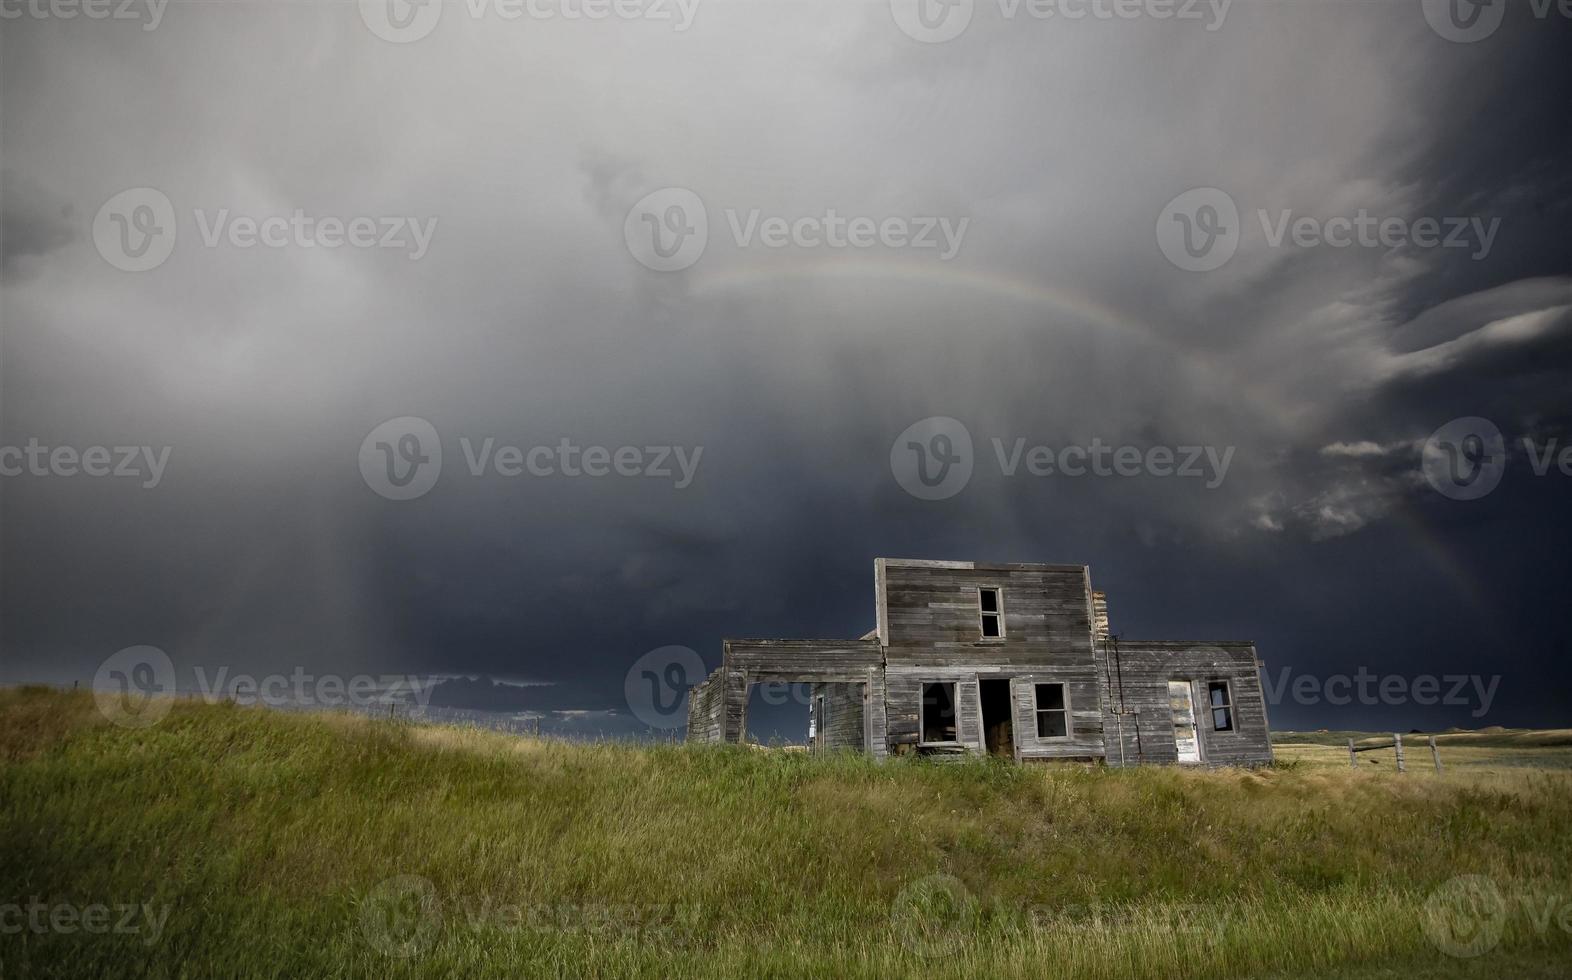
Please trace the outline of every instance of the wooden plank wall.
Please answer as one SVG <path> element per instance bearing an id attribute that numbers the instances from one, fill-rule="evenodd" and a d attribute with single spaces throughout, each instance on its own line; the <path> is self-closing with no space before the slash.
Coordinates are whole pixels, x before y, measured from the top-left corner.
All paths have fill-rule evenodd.
<path id="1" fill-rule="evenodd" d="M 878 559 L 875 564 L 876 637 L 858 640 L 727 639 L 722 666 L 690 694 L 689 740 L 740 742 L 746 729 L 747 696 L 750 684 L 770 681 L 803 682 L 837 692 L 830 724 L 836 746 L 866 746 L 877 757 L 916 750 L 920 741 L 921 685 L 929 680 L 955 682 L 958 741 L 971 752 L 984 752 L 979 678 L 1010 678 L 1017 755 L 1021 759 L 1106 758 L 1111 765 L 1176 762 L 1167 684 L 1170 679 L 1190 680 L 1197 708 L 1203 757 L 1208 765 L 1258 765 L 1272 761 L 1266 712 L 1254 647 L 1250 643 L 1111 640 L 1106 596 L 1092 591 L 1086 567 L 1078 565 L 1011 565 Z M 1050 681 L 1065 683 L 1070 707 L 1070 734 L 1063 738 L 1037 738 L 1034 685 Z M 1206 682 L 1226 679 L 1232 687 L 1235 732 L 1212 732 L 1206 707 Z M 982 586 L 1002 589 L 1005 637 L 983 639 L 976 591 Z"/>
<path id="2" fill-rule="evenodd" d="M 741 743 L 745 734 L 748 693 L 752 684 L 764 682 L 866 684 L 871 708 L 874 694 L 879 696 L 877 720 L 882 725 L 883 713 L 882 655 L 878 640 L 831 640 L 739 639 L 724 641 L 723 666 L 690 693 L 688 740 L 693 741 L 718 741 Z M 859 745 L 867 740 L 865 720 L 864 734 L 858 739 Z M 880 676 L 876 691 L 873 681 L 876 670 Z M 876 748 L 875 755 L 882 757 L 883 752 Z"/>
<path id="3" fill-rule="evenodd" d="M 723 741 L 722 710 L 724 703 L 724 682 L 721 677 L 725 667 L 716 669 L 706 680 L 689 691 L 687 741 L 701 743 L 714 743 Z"/>
<path id="4" fill-rule="evenodd" d="M 823 737 L 814 739 L 813 751 L 863 750 L 866 736 L 865 706 L 867 685 L 847 683 L 817 683 L 810 685 L 810 706 L 817 706 L 821 694 L 825 699 L 825 718 L 815 718 L 816 731 Z"/>
<path id="5" fill-rule="evenodd" d="M 1122 674 L 1123 701 L 1129 711 L 1123 717 L 1125 763 L 1176 763 L 1172 713 L 1167 686 L 1171 679 L 1191 682 L 1203 762 L 1209 766 L 1270 764 L 1273 757 L 1255 647 L 1248 642 L 1118 641 L 1115 674 Z M 1207 702 L 1207 681 L 1229 681 L 1233 703 L 1234 732 L 1213 732 Z M 1109 733 L 1107 759 L 1111 765 L 1119 765 L 1118 723 L 1110 713 L 1104 717 Z M 1116 683 L 1110 708 L 1117 707 L 1120 692 Z"/>
<path id="6" fill-rule="evenodd" d="M 865 742 L 876 759 L 883 760 L 889 755 L 887 711 L 888 704 L 886 667 L 881 666 L 869 668 L 867 674 L 865 719 L 867 728 Z"/>
<path id="7" fill-rule="evenodd" d="M 887 741 L 892 752 L 912 751 L 920 741 L 921 684 L 926 681 L 956 681 L 959 740 L 972 751 L 983 752 L 978 677 L 1024 678 L 1013 687 L 1017 741 L 1025 758 L 1095 758 L 1103 756 L 1101 698 L 1092 636 L 1093 612 L 1086 568 L 1079 565 L 1004 565 L 976 563 L 879 560 L 876 571 L 880 601 L 879 621 L 886 643 Z M 1067 739 L 1037 740 L 1029 677 L 1067 683 L 1072 711 L 1072 735 Z M 979 619 L 978 588 L 995 586 L 1002 590 L 1005 636 L 1001 639 L 983 639 Z"/>
<path id="8" fill-rule="evenodd" d="M 755 680 L 854 681 L 863 679 L 866 668 L 881 665 L 881 648 L 876 640 L 845 640 L 731 639 L 724 642 L 723 662 L 728 669 L 747 671 Z"/>
<path id="9" fill-rule="evenodd" d="M 1013 675 L 1011 684 L 1013 719 L 1018 757 L 1022 759 L 1041 759 L 1064 758 L 1097 759 L 1104 755 L 1103 720 L 1101 692 L 1097 677 L 1079 668 L 1047 668 L 1033 673 Z M 1035 687 L 1038 682 L 1061 682 L 1065 684 L 1070 717 L 1069 734 L 1063 738 L 1039 738 L 1037 734 Z"/>
<path id="10" fill-rule="evenodd" d="M 925 681 L 952 681 L 955 685 L 958 742 L 975 752 L 983 752 L 977 667 L 915 667 L 890 665 L 886 670 L 886 737 L 889 751 L 899 753 L 911 751 L 918 745 L 920 736 L 921 686 Z"/>

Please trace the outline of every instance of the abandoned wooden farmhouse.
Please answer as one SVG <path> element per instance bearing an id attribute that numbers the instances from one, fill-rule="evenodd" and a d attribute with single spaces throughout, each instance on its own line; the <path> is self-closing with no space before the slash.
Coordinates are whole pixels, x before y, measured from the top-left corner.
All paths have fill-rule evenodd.
<path id="1" fill-rule="evenodd" d="M 698 742 L 743 741 L 750 685 L 770 682 L 807 683 L 810 693 L 809 750 L 855 749 L 875 755 L 987 753 L 1022 760 L 1104 761 L 1113 766 L 1153 763 L 1256 766 L 1273 761 L 1265 705 L 1254 644 L 1240 641 L 1152 641 L 1124 639 L 1110 634 L 1105 596 L 1092 590 L 1086 565 L 996 564 L 956 561 L 877 559 L 875 563 L 876 629 L 857 640 L 736 639 L 724 641 L 723 664 L 690 692 L 687 737 Z"/>

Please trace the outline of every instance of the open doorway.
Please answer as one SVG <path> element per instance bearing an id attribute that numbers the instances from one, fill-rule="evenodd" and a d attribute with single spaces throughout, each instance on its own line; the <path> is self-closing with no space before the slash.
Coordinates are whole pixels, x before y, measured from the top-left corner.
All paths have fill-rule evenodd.
<path id="1" fill-rule="evenodd" d="M 959 741 L 956 708 L 956 683 L 952 681 L 924 682 L 921 689 L 921 721 L 920 738 L 921 744 L 954 745 Z"/>
<path id="2" fill-rule="evenodd" d="M 1013 718 L 1010 681 L 1006 679 L 983 679 L 979 683 L 982 721 L 985 749 L 990 756 L 1013 758 L 1016 753 L 1013 735 Z"/>
<path id="3" fill-rule="evenodd" d="M 801 750 L 811 744 L 811 735 L 808 729 L 808 712 L 803 708 L 810 703 L 810 684 L 768 680 L 749 684 L 745 721 L 746 741 L 753 744 Z"/>

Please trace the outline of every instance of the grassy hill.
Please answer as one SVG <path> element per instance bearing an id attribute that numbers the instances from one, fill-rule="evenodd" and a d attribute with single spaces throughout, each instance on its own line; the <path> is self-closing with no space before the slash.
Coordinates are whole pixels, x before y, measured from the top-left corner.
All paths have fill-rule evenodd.
<path id="1" fill-rule="evenodd" d="M 569 744 L 444 727 L 180 702 L 157 726 L 134 730 L 108 724 L 87 695 L 14 688 L 0 693 L 0 976 L 841 976 L 1562 976 L 1572 950 L 1572 934 L 1527 910 L 1572 900 L 1572 773 L 1522 769 L 1376 773 L 1298 764 L 1263 772 L 1027 767 L 984 761 L 948 766 L 725 748 Z M 1458 914 L 1456 875 L 1486 876 L 1505 904 L 1481 912 L 1489 948 L 1470 958 L 1480 922 Z"/>

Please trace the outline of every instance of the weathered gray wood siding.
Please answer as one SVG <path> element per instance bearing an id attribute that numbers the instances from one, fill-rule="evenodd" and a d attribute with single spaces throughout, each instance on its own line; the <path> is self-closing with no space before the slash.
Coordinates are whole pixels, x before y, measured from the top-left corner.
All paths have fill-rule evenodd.
<path id="1" fill-rule="evenodd" d="M 879 642 L 859 640 L 727 639 L 723 646 L 723 662 L 727 669 L 747 672 L 751 681 L 828 682 L 855 682 L 863 680 L 866 669 L 882 664 Z"/>
<path id="2" fill-rule="evenodd" d="M 775 682 L 819 684 L 863 684 L 870 693 L 859 745 L 869 743 L 868 725 L 883 724 L 882 656 L 878 640 L 824 640 L 740 639 L 724 641 L 723 666 L 690 693 L 688 739 L 692 741 L 722 741 L 740 744 L 746 731 L 748 692 L 753 683 Z M 875 746 L 875 755 L 883 757 L 882 746 Z"/>
<path id="3" fill-rule="evenodd" d="M 816 737 L 811 744 L 813 751 L 863 750 L 867 734 L 865 711 L 867 684 L 829 683 L 810 684 L 810 705 L 814 715 Z M 824 704 L 824 717 L 817 716 L 821 696 Z"/>
<path id="4" fill-rule="evenodd" d="M 1100 759 L 1104 752 L 1101 694 L 1095 673 L 1089 676 L 1083 668 L 1045 668 L 1029 674 L 1015 674 L 1011 679 L 1014 730 L 1018 759 L 1046 759 L 1061 758 Z M 1036 683 L 1060 682 L 1065 684 L 1070 723 L 1068 736 L 1039 738 L 1037 732 Z"/>
<path id="5" fill-rule="evenodd" d="M 688 696 L 688 721 L 686 737 L 689 742 L 708 743 L 723 741 L 724 680 L 720 679 L 725 667 L 717 668 L 706 680 L 691 689 Z"/>
<path id="6" fill-rule="evenodd" d="M 1114 677 L 1104 721 L 1107 733 L 1107 762 L 1120 765 L 1120 732 L 1122 728 L 1124 764 L 1177 762 L 1168 681 L 1184 681 L 1190 684 L 1203 763 L 1210 766 L 1271 764 L 1273 758 L 1259 669 L 1253 644 L 1247 642 L 1117 641 L 1110 646 L 1110 668 Z M 1214 732 L 1207 702 L 1207 683 L 1226 680 L 1230 686 L 1234 732 Z M 1126 713 L 1114 717 L 1122 701 Z"/>
<path id="7" fill-rule="evenodd" d="M 860 640 L 726 640 L 722 667 L 691 692 L 689 708 L 689 740 L 740 742 L 746 730 L 748 690 L 754 682 L 801 682 L 837 692 L 829 723 L 834 745 L 860 744 L 878 757 L 919 748 L 923 683 L 948 682 L 955 684 L 957 744 L 973 752 L 985 752 L 979 679 L 1009 679 L 1015 755 L 1022 759 L 1106 759 L 1111 765 L 1178 761 L 1167 682 L 1179 679 L 1192 685 L 1202 762 L 1211 765 L 1256 765 L 1272 761 L 1268 724 L 1254 647 L 1250 643 L 1133 641 L 1110 637 L 1106 596 L 1092 591 L 1084 565 L 1010 564 L 879 559 L 875 564 L 876 630 Z M 1069 712 L 1067 736 L 1038 738 L 1036 685 L 1064 683 Z M 1211 727 L 1206 684 L 1218 680 L 1229 681 L 1235 731 L 1218 733 Z M 983 638 L 978 589 L 1001 589 L 1004 636 Z"/>
<path id="8" fill-rule="evenodd" d="M 918 745 L 920 732 L 921 686 L 928 681 L 951 682 L 955 684 L 955 702 L 958 742 L 973 751 L 983 752 L 979 694 L 977 683 L 978 669 L 974 666 L 960 668 L 944 666 L 915 667 L 889 665 L 885 673 L 886 699 L 886 736 L 889 750 L 895 752 L 908 751 Z"/>
<path id="9" fill-rule="evenodd" d="M 955 681 L 958 740 L 972 751 L 983 752 L 978 677 L 1020 678 L 1012 687 L 1015 714 L 1013 725 L 1022 758 L 1100 758 L 1104 750 L 1096 658 L 1092 642 L 1093 612 L 1086 568 L 1079 565 L 1005 565 L 965 562 L 935 562 L 880 559 L 876 564 L 879 631 L 885 643 L 887 734 L 890 751 L 909 751 L 920 741 L 921 687 L 925 681 Z M 1072 712 L 1071 735 L 1065 739 L 1038 739 L 1031 701 L 1030 677 L 1066 683 Z M 978 592 L 983 586 L 1001 589 L 1005 636 L 998 639 L 982 638 Z"/>

